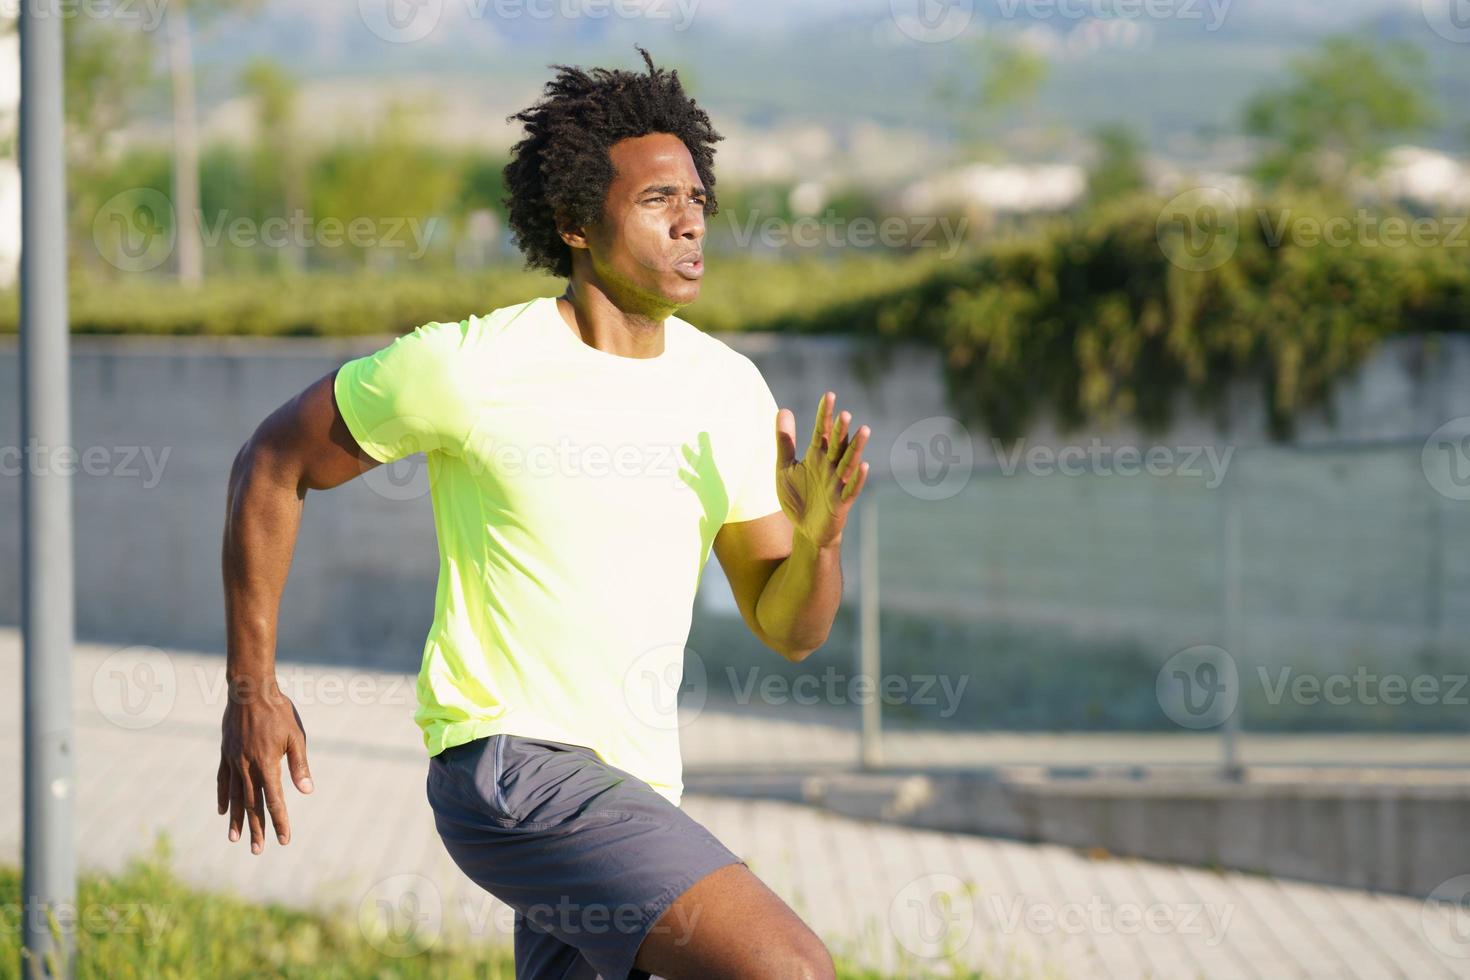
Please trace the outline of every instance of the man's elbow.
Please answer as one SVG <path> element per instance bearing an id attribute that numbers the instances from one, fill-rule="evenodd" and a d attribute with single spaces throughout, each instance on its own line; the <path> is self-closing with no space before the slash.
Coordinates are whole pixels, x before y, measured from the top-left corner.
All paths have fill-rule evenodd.
<path id="1" fill-rule="evenodd" d="M 791 663 L 799 663 L 803 661 L 826 643 L 827 637 L 825 634 L 818 643 L 813 644 L 807 643 L 803 644 L 766 637 L 765 644 Z"/>

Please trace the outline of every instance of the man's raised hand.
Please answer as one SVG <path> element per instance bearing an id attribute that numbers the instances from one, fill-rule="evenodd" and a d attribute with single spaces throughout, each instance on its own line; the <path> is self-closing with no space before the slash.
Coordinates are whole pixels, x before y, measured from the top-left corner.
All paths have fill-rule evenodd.
<path id="1" fill-rule="evenodd" d="M 864 424 L 850 438 L 851 414 L 845 410 L 834 421 L 835 393 L 827 390 L 819 403 L 810 441 L 802 460 L 796 460 L 796 420 L 793 412 L 782 407 L 777 414 L 777 488 L 779 501 L 796 532 L 821 548 L 839 540 L 853 502 L 865 483 L 870 464 L 860 459 L 871 430 Z"/>

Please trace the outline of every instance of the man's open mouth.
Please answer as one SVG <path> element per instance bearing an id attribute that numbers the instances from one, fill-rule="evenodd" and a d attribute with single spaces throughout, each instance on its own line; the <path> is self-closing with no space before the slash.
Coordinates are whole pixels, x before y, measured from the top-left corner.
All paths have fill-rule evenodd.
<path id="1" fill-rule="evenodd" d="M 673 267 L 681 275 L 689 279 L 698 279 L 702 277 L 704 269 L 702 253 L 693 253 L 676 260 Z"/>

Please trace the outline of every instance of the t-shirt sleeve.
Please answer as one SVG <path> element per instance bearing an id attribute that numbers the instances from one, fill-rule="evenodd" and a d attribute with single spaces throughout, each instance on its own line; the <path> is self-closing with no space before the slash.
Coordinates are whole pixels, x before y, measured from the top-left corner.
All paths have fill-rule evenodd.
<path id="1" fill-rule="evenodd" d="M 468 411 L 460 378 L 463 372 L 463 342 L 467 324 L 431 322 L 423 325 L 371 353 L 344 363 L 335 375 L 334 390 L 337 405 L 350 432 L 367 454 L 387 464 L 418 452 L 440 451 L 457 456 L 468 436 Z"/>
<path id="2" fill-rule="evenodd" d="M 730 482 L 733 490 L 724 524 L 753 520 L 782 510 L 776 488 L 776 416 L 779 409 L 773 394 L 758 370 L 752 370 L 754 379 L 751 385 L 752 395 L 741 401 L 745 408 L 745 429 L 749 434 L 745 463 Z"/>

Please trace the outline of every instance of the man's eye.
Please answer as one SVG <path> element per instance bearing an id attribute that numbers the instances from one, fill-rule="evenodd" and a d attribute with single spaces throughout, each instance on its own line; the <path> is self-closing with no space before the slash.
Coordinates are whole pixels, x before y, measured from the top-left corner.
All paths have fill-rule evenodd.
<path id="1" fill-rule="evenodd" d="M 667 199 L 663 196 L 656 196 L 645 199 L 644 203 L 655 203 L 663 201 Z"/>

